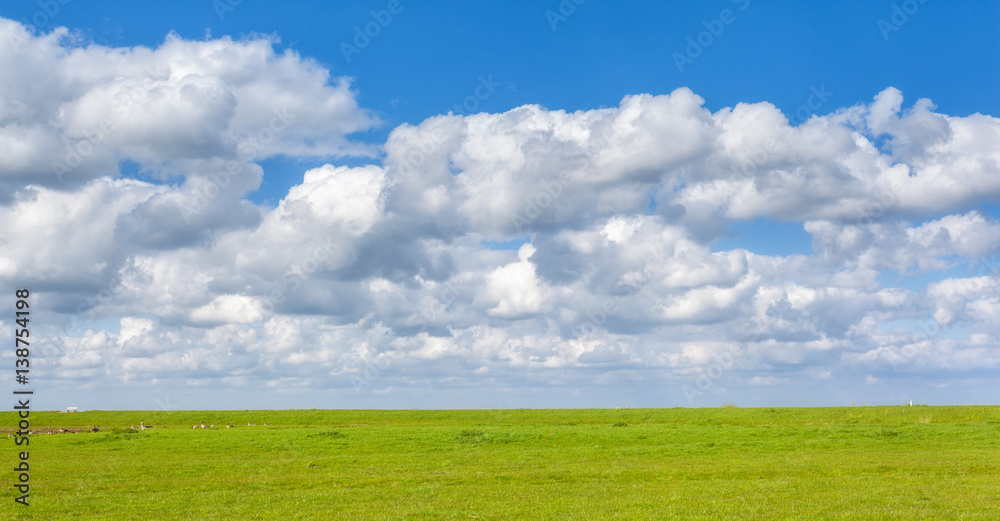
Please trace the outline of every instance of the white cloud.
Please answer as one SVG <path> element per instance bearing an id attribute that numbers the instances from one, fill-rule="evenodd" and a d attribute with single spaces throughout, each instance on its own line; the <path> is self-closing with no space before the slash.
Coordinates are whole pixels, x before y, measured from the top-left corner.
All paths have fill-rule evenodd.
<path id="1" fill-rule="evenodd" d="M 550 290 L 537 278 L 534 266 L 529 260 L 536 250 L 531 244 L 524 244 L 518 251 L 518 261 L 498 268 L 485 275 L 484 301 L 493 304 L 487 312 L 489 315 L 509 318 L 548 311 L 550 307 Z"/>
<path id="2" fill-rule="evenodd" d="M 140 337 L 153 330 L 154 326 L 154 322 L 149 319 L 130 317 L 122 317 L 120 321 L 120 331 L 118 337 L 118 344 L 120 348 L 128 341 L 133 338 Z"/>
<path id="3" fill-rule="evenodd" d="M 384 176 L 381 169 L 373 166 L 358 168 L 334 167 L 330 165 L 325 166 L 305 172 L 303 183 L 292 188 L 287 196 L 281 203 L 274 219 L 302 219 L 307 217 L 293 215 L 299 211 L 310 212 L 309 217 L 319 226 L 335 225 L 349 235 L 358 236 L 367 232 L 382 213 L 382 192 L 384 188 Z"/>
<path id="4" fill-rule="evenodd" d="M 665 390 L 665 403 L 678 403 L 682 386 L 728 357 L 712 383 L 713 394 L 818 380 L 837 386 L 867 373 L 873 382 L 894 379 L 888 369 L 944 377 L 998 366 L 1000 291 L 992 270 L 963 274 L 1000 250 L 1000 226 L 992 216 L 969 208 L 1000 196 L 1000 125 L 992 115 L 939 115 L 927 99 L 904 108 L 901 92 L 887 88 L 872 101 L 793 125 L 770 103 L 742 103 L 713 112 L 686 87 L 665 95 L 626 95 L 617 107 L 567 113 L 530 105 L 495 114 L 443 115 L 390 131 L 381 165 L 343 166 L 338 157 L 372 155 L 381 147 L 345 137 L 378 123 L 356 100 L 349 81 L 292 52 L 276 53 L 269 39 L 185 41 L 173 35 L 156 48 L 105 49 L 59 30 L 0 51 L 0 68 L 20 71 L 0 88 L 0 187 L 8 197 L 0 199 L 0 276 L 9 286 L 30 284 L 57 346 L 50 349 L 54 380 L 66 389 L 150 380 L 245 390 L 261 384 L 277 391 L 391 389 L 391 397 L 417 389 L 587 389 L 595 385 Z M 712 248 L 731 223 L 759 218 L 802 222 L 816 253 L 785 256 Z M 268 175 L 258 162 L 274 156 L 330 158 L 331 163 L 308 171 L 272 208 L 244 199 Z M 90 150 L 60 181 L 50 163 L 85 142 Z M 118 176 L 123 159 L 138 163 L 158 184 Z M 481 246 L 528 239 L 515 253 Z M 903 288 L 884 281 L 889 269 L 903 275 Z M 0 18 L 0 40 L 20 26 Z"/>
<path id="5" fill-rule="evenodd" d="M 249 161 L 281 154 L 315 156 L 373 154 L 374 148 L 347 140 L 345 135 L 372 127 L 378 120 L 358 106 L 347 78 L 332 78 L 324 67 L 291 51 L 275 53 L 272 40 L 263 38 L 187 41 L 171 33 L 159 47 L 110 48 L 81 42 L 81 37 L 60 29 L 46 35 L 28 37 L 18 44 L 0 47 L 0 66 L 11 72 L 0 94 L 0 150 L 6 159 L 0 167 L 0 182 L 10 194 L 28 183 L 67 189 L 103 175 L 118 173 L 118 161 L 130 160 L 178 175 L 209 175 L 182 168 L 177 173 L 168 164 L 216 159 Z M 7 41 L 25 31 L 19 23 L 0 19 L 0 39 Z"/>
<path id="6" fill-rule="evenodd" d="M 195 309 L 191 312 L 191 319 L 197 323 L 218 323 L 241 324 L 260 322 L 264 318 L 263 306 L 255 299 L 239 295 L 221 295 L 214 298 L 210 303 Z"/>
<path id="7" fill-rule="evenodd" d="M 867 268 L 889 268 L 902 273 L 915 269 L 919 271 L 944 270 L 954 267 L 957 259 L 978 259 L 990 256 L 1000 248 L 1000 223 L 990 217 L 976 211 L 963 214 L 953 214 L 915 226 L 901 220 L 882 222 L 848 224 L 826 221 L 807 221 L 804 226 L 806 231 L 813 235 L 813 247 L 830 261 Z"/>

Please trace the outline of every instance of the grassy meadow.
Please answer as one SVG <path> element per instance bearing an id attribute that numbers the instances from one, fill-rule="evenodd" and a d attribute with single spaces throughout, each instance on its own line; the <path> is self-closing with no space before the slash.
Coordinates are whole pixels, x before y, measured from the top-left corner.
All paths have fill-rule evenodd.
<path id="1" fill-rule="evenodd" d="M 15 505 L 13 483 L 18 448 L 10 437 L 2 454 L 6 494 L 0 510 L 0 519 L 88 520 L 327 519 L 388 520 L 472 519 L 488 520 L 555 519 L 996 519 L 1000 508 L 1000 406 L 879 406 L 831 408 L 785 408 L 383 411 L 379 410 L 199 411 L 95 411 L 66 414 L 31 412 L 32 429 L 80 429 L 100 425 L 100 433 L 33 434 L 30 441 L 31 507 Z M 1 413 L 0 429 L 17 425 L 14 412 Z M 155 427 L 144 432 L 129 429 L 142 421 Z M 202 420 L 219 428 L 191 429 Z"/>

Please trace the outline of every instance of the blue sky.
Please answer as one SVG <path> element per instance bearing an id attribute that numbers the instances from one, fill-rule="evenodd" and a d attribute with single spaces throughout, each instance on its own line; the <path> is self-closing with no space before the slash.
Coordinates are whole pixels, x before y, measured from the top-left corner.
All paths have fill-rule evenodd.
<path id="1" fill-rule="evenodd" d="M 12 80 L 0 89 L 0 147 L 19 151 L 0 178 L 11 196 L 0 202 L 9 218 L 70 206 L 76 219 L 66 233 L 42 221 L 35 240 L 0 260 L 5 285 L 33 284 L 51 305 L 41 312 L 57 341 L 51 359 L 68 372 L 50 384 L 54 401 L 95 375 L 121 372 L 121 382 L 84 385 L 94 408 L 151 408 L 150 402 L 204 387 L 219 391 L 208 407 L 241 407 L 240 393 L 288 385 L 297 390 L 260 394 L 270 406 L 530 406 L 533 393 L 549 388 L 552 406 L 599 406 L 646 394 L 650 406 L 709 405 L 730 401 L 764 405 L 827 405 L 867 401 L 982 402 L 982 376 L 951 369 L 973 359 L 986 368 L 1000 359 L 990 323 L 997 295 L 981 268 L 998 250 L 995 132 L 1000 82 L 1000 5 L 975 1 L 709 2 L 609 2 L 605 1 L 268 3 L 200 0 L 158 4 L 127 2 L 4 5 L 4 66 Z M 723 349 L 741 350 L 737 366 L 707 389 L 682 390 Z M 156 69 L 165 72 L 128 108 L 147 117 L 114 120 L 111 101 Z M 94 151 L 56 180 L 47 164 L 88 138 Z M 270 353 L 264 331 L 297 331 L 285 349 Z M 277 139 L 248 156 L 240 151 L 269 124 Z M 159 382 L 129 402 L 119 392 L 142 380 Z M 918 339 L 919 321 L 931 320 L 949 331 Z M 270 116 L 290 105 L 295 116 L 287 132 Z M 91 138 L 104 113 L 119 129 Z M 379 358 L 394 361 L 376 377 L 363 365 Z M 116 363 L 92 353 L 103 345 L 123 352 Z M 220 183 L 220 164 L 235 157 L 240 164 Z M 498 390 L 492 398 L 470 399 L 463 389 Z M 304 265 L 323 240 L 336 245 Z M 654 268 L 641 252 L 663 247 Z M 587 316 L 598 331 L 574 333 Z M 790 403 L 788 389 L 815 388 Z M 614 302 L 606 320 L 593 319 L 607 302 Z M 24 37 L 12 22 L 38 26 Z M 412 155 L 430 142 L 428 157 Z M 68 36 L 45 37 L 61 26 Z M 750 174 L 735 173 L 754 160 Z"/>
<path id="2" fill-rule="evenodd" d="M 972 1 L 940 2 L 926 1 L 885 41 L 878 20 L 892 21 L 894 1 L 792 2 L 613 2 L 585 1 L 553 30 L 545 12 L 559 12 L 559 1 L 424 3 L 401 0 L 402 9 L 373 41 L 347 63 L 339 44 L 353 40 L 355 28 L 372 21 L 371 11 L 385 10 L 388 1 L 284 4 L 245 1 L 219 17 L 211 1 L 189 0 L 165 5 L 133 2 L 67 3 L 46 25 L 76 28 L 95 43 L 112 46 L 158 46 L 170 31 L 189 39 L 228 35 L 239 38 L 258 33 L 280 37 L 279 49 L 292 49 L 323 64 L 332 74 L 353 76 L 361 103 L 383 115 L 388 128 L 448 111 L 475 87 L 478 75 L 491 74 L 506 87 L 482 103 L 482 110 L 501 111 L 532 102 L 554 109 L 578 110 L 617 105 L 624 93 L 668 93 L 684 85 L 704 97 L 711 110 L 741 102 L 769 101 L 789 115 L 806 100 L 811 86 L 825 84 L 835 93 L 837 107 L 866 101 L 889 84 L 912 96 L 930 98 L 947 114 L 996 113 L 997 56 L 995 26 L 1000 9 L 992 3 Z M 735 19 L 684 72 L 678 72 L 671 54 L 684 49 L 723 9 L 733 10 Z M 5 6 L 5 17 L 28 22 L 40 8 L 32 2 Z"/>
<path id="3" fill-rule="evenodd" d="M 70 2 L 45 24 L 79 29 L 93 43 L 110 46 L 158 46 L 171 31 L 189 39 L 224 36 L 270 35 L 279 39 L 274 48 L 293 50 L 322 64 L 334 75 L 351 76 L 360 104 L 376 112 L 383 124 L 367 133 L 364 139 L 380 143 L 393 127 L 450 111 L 473 93 L 482 75 L 504 84 L 478 104 L 476 111 L 501 112 L 527 103 L 570 111 L 615 106 L 626 93 L 666 94 L 679 87 L 690 87 L 713 110 L 743 102 L 769 101 L 794 121 L 817 87 L 833 93 L 827 102 L 799 114 L 819 114 L 866 101 L 890 84 L 910 96 L 931 98 L 943 114 L 999 113 L 1000 57 L 995 27 L 1000 18 L 1000 6 L 980 1 L 925 2 L 894 31 L 878 26 L 879 19 L 895 26 L 896 1 L 795 2 L 728 1 L 704 2 L 557 2 L 551 1 L 495 2 L 446 1 L 423 4 L 400 0 L 401 9 L 359 53 L 346 57 L 341 44 L 354 45 L 358 29 L 376 20 L 371 13 L 387 11 L 387 1 L 267 3 L 190 0 L 172 3 L 102 2 L 100 9 Z M 323 165 L 327 158 L 290 158 L 279 155 L 263 163 L 269 171 L 261 187 L 247 197 L 258 203 L 276 203 L 307 169 Z M 696 40 L 728 8 L 735 19 L 680 71 L 673 55 L 687 52 L 689 38 Z M 6 17 L 30 23 L 40 8 L 30 2 L 4 12 Z M 366 158 L 342 158 L 343 164 L 365 164 Z M 802 251 L 801 240 L 781 251 Z M 734 229 L 737 236 L 754 237 Z"/>

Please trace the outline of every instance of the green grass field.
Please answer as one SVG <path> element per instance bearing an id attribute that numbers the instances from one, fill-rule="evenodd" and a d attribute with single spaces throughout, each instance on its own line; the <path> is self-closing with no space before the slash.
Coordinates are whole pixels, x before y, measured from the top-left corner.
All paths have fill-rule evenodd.
<path id="1" fill-rule="evenodd" d="M 13 503 L 17 449 L 11 437 L 2 453 L 6 494 L 0 513 L 1 519 L 185 519 L 347 519 L 370 520 L 483 519 L 998 519 L 1000 502 L 1000 406 L 923 407 L 882 407 L 569 410 L 335 411 L 330 410 L 32 413 L 32 429 L 102 427 L 100 432 L 31 435 L 31 507 Z M 0 414 L 3 429 L 16 425 L 14 412 Z M 142 421 L 155 427 L 142 433 L 127 428 Z M 202 420 L 223 428 L 191 429 Z"/>

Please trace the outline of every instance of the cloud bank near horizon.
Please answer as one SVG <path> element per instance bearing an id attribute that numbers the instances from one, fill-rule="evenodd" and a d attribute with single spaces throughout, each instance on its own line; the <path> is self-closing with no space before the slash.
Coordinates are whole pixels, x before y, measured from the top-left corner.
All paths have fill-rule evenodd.
<path id="1" fill-rule="evenodd" d="M 1000 285 L 992 257 L 1000 247 L 1000 222 L 979 207 L 1000 197 L 1000 120 L 990 115 L 941 115 L 927 98 L 906 106 L 901 92 L 889 86 L 868 103 L 824 110 L 795 126 L 770 102 L 744 103 L 711 112 L 692 90 L 625 96 L 617 107 L 571 112 L 527 104 L 498 114 L 445 114 L 393 128 L 382 145 L 357 137 L 381 123 L 359 104 L 350 81 L 293 52 L 275 53 L 268 38 L 188 40 L 170 36 L 157 49 L 87 46 L 65 29 L 34 37 L 13 21 L 0 19 L 0 69 L 23 71 L 0 84 L 0 221 L 0 274 L 6 286 L 32 288 L 38 335 L 49 339 L 37 354 L 53 389 L 116 389 L 142 382 L 237 391 L 258 388 L 376 392 L 403 398 L 413 389 L 488 390 L 667 389 L 664 405 L 717 404 L 763 386 L 792 391 L 824 403 L 809 387 L 872 385 L 880 380 L 922 378 L 934 385 L 975 384 L 1000 365 Z M 763 255 L 746 248 L 716 249 L 734 224 L 757 220 L 799 223 L 812 239 L 812 254 Z M 330 163 L 308 171 L 273 208 L 246 200 L 268 174 L 260 162 L 273 157 L 326 159 Z"/>

